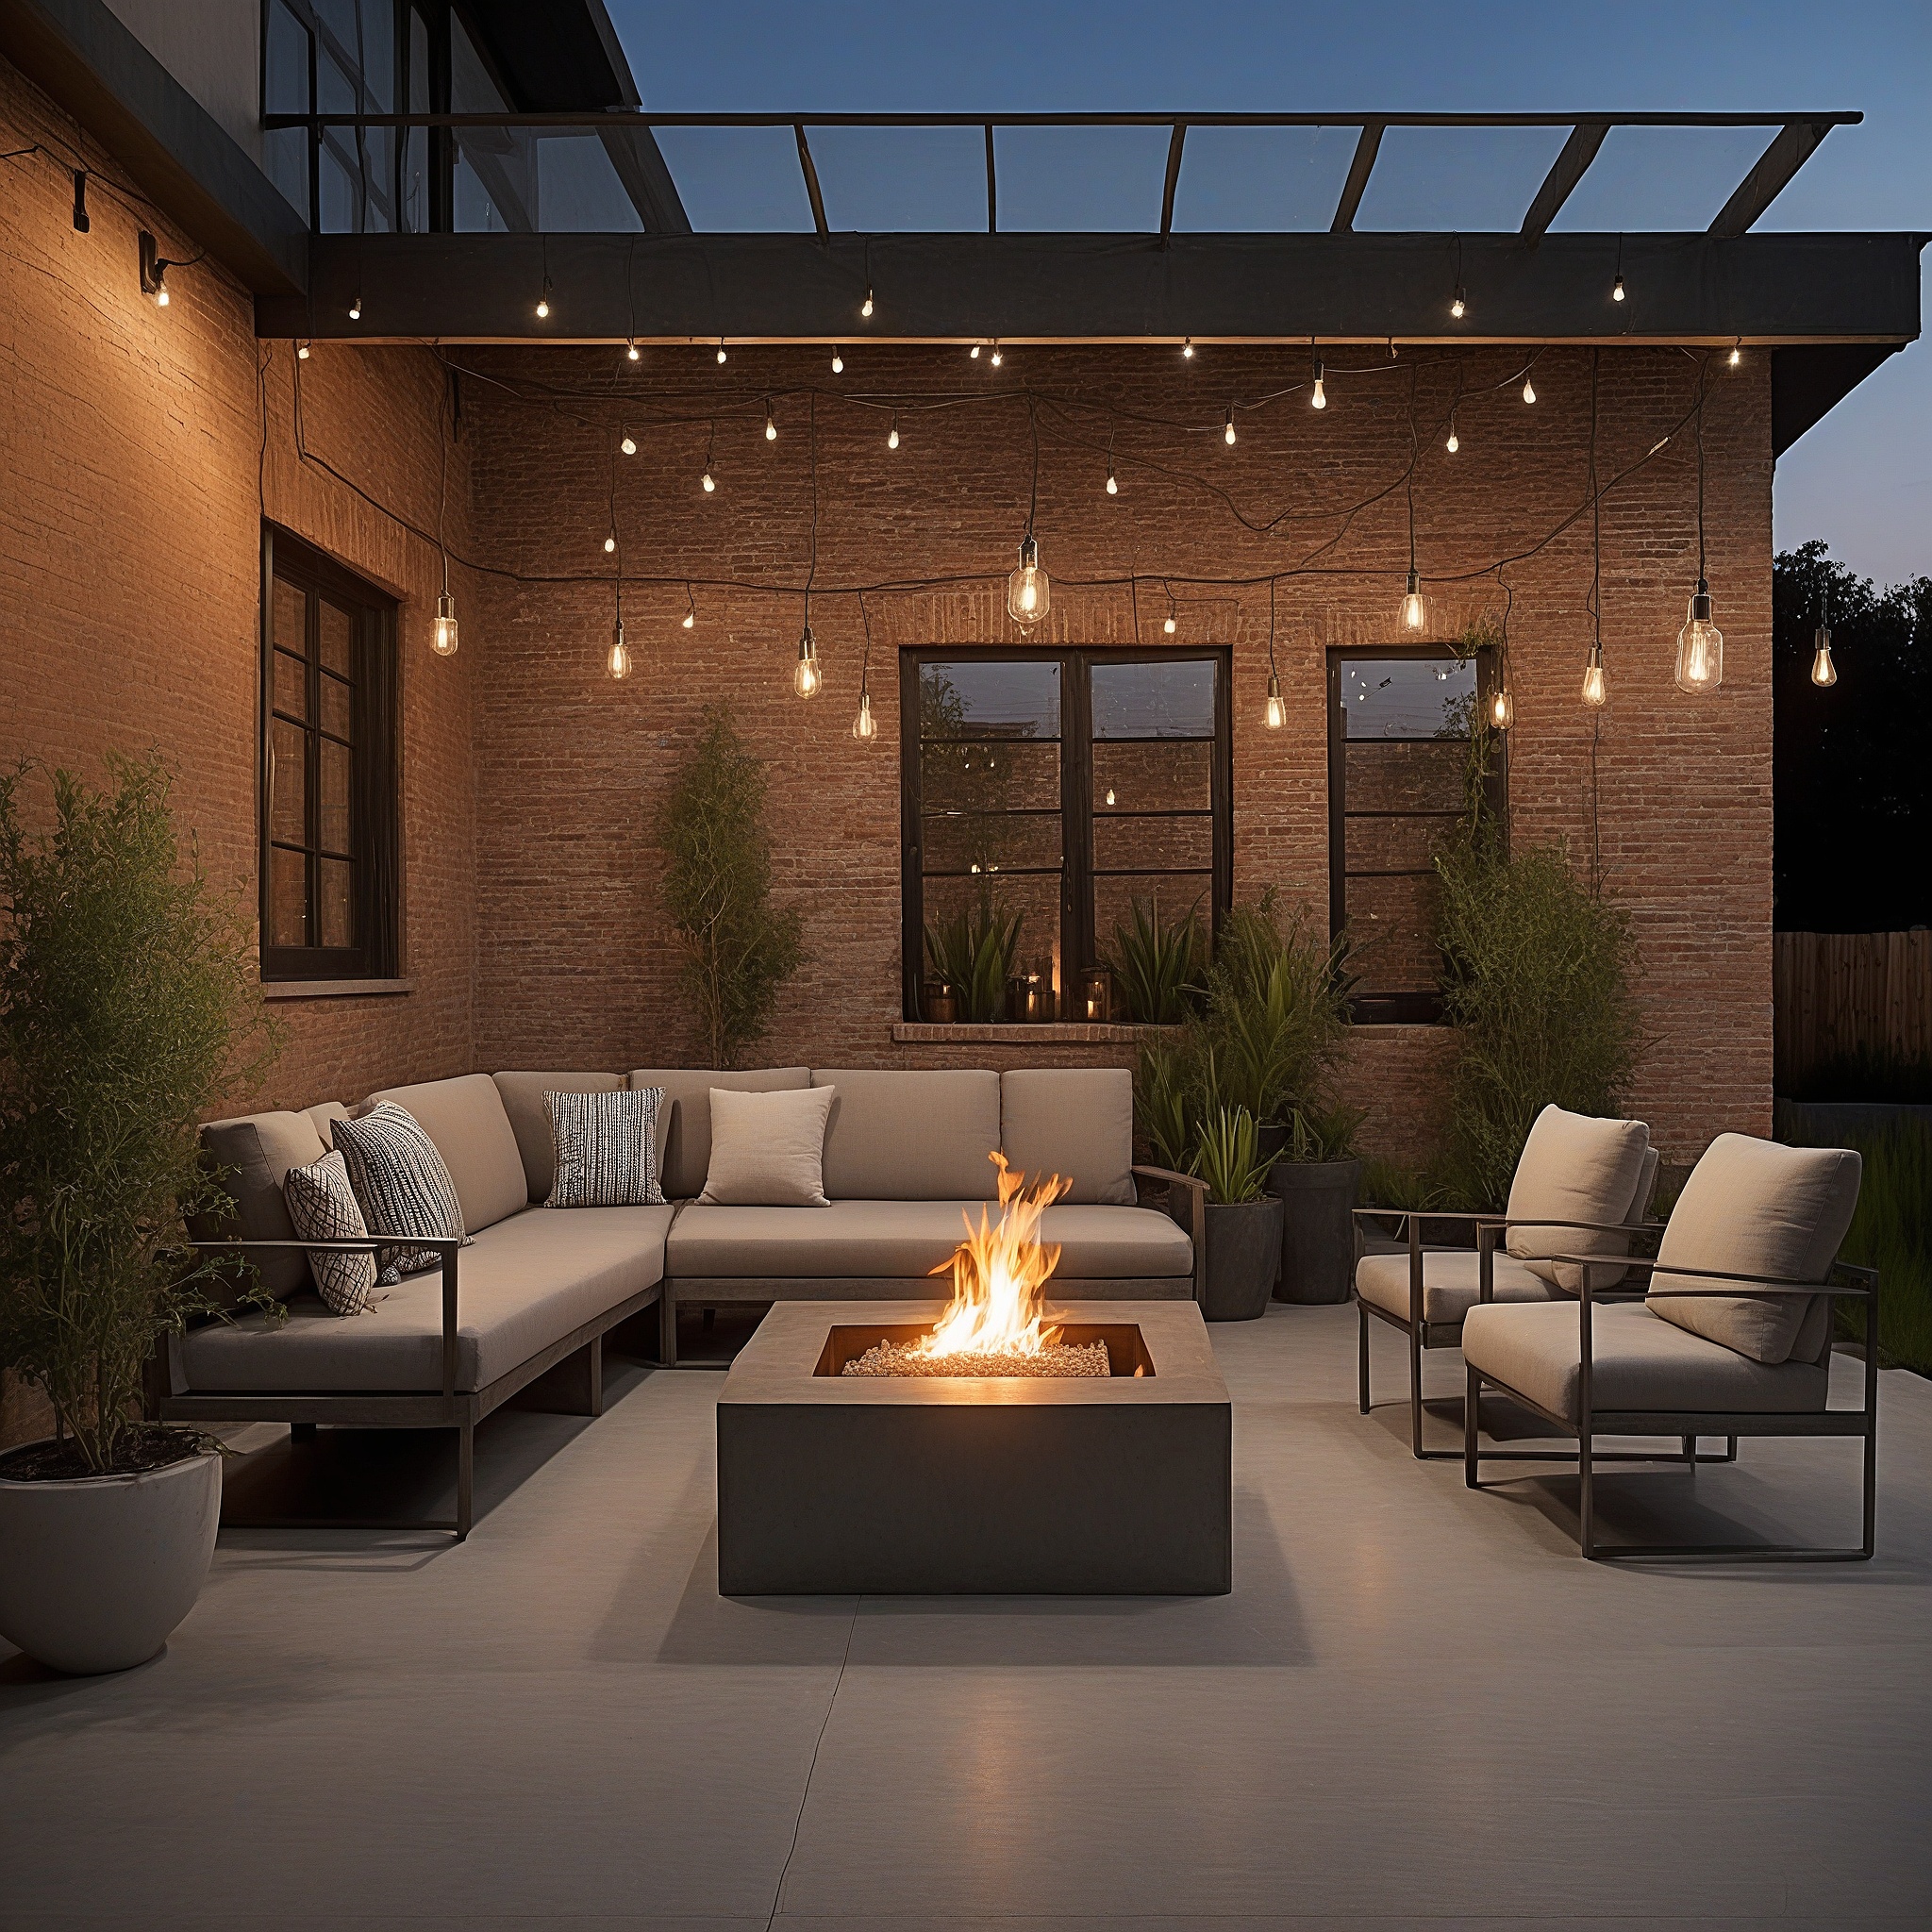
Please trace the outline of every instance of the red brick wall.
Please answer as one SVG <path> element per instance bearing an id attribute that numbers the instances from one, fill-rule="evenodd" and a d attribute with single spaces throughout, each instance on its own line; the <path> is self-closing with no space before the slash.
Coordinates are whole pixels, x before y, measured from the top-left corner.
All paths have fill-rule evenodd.
<path id="1" fill-rule="evenodd" d="M 1605 654 L 1612 697 L 1594 750 L 1600 809 L 1591 814 L 1592 717 L 1576 701 L 1590 634 L 1591 520 L 1551 533 L 1586 501 L 1590 354 L 1553 348 L 1535 366 L 1536 406 L 1521 402 L 1515 351 L 1333 352 L 1324 413 L 1297 393 L 1241 417 L 1233 449 L 1218 433 L 1226 400 L 1301 381 L 1296 352 L 1012 350 L 999 373 L 956 350 L 849 351 L 838 379 L 818 349 L 651 350 L 638 373 L 608 350 L 470 355 L 526 395 L 473 382 L 477 541 L 496 562 L 556 581 L 482 587 L 477 1050 L 480 1063 L 630 1064 L 695 1051 L 659 909 L 653 814 L 708 706 L 724 698 L 769 765 L 779 897 L 803 908 L 810 961 L 783 996 L 764 1058 L 828 1064 L 996 1064 L 1046 1053 L 893 1043 L 900 983 L 897 648 L 1011 641 L 1001 579 L 1025 522 L 1030 457 L 1024 386 L 1041 393 L 1041 558 L 1053 576 L 1053 641 L 1128 643 L 1137 636 L 1127 590 L 1078 580 L 1171 575 L 1181 608 L 1178 641 L 1234 646 L 1237 895 L 1273 885 L 1326 919 L 1327 841 L 1324 650 L 1392 642 L 1406 562 L 1409 361 L 1418 368 L 1416 540 L 1438 637 L 1503 608 L 1494 577 L 1442 582 L 1512 554 L 1511 667 L 1518 706 L 1509 792 L 1518 841 L 1560 840 L 1634 911 L 1652 1046 L 1631 1099 L 1673 1158 L 1690 1158 L 1720 1129 L 1768 1130 L 1770 1092 L 1770 391 L 1763 362 L 1715 372 L 1706 424 L 1710 573 L 1728 645 L 1724 691 L 1700 705 L 1674 691 L 1672 654 L 1696 563 L 1694 441 L 1685 433 L 1604 501 Z M 1690 406 L 1696 366 L 1674 349 L 1603 353 L 1599 475 L 1607 479 L 1633 464 Z M 1439 1119 L 1444 1041 L 1429 1029 L 1384 1029 L 1357 1044 L 1372 1145 L 1420 1153 Z M 817 631 L 827 688 L 808 705 L 790 690 L 811 518 L 806 388 L 820 385 Z M 602 675 L 613 603 L 604 552 L 615 440 L 628 426 L 641 452 L 615 461 L 635 676 L 619 686 Z M 974 580 L 871 596 L 875 744 L 850 740 L 863 638 L 857 600 L 836 586 L 945 577 Z M 1290 725 L 1263 730 L 1269 573 L 1301 567 L 1276 592 L 1276 655 Z M 900 408 L 898 451 L 868 396 L 965 406 Z M 1142 583 L 1139 636 L 1161 642 L 1162 591 Z M 1459 378 L 1458 455 L 1442 450 L 1441 426 Z M 1122 1048 L 1058 1048 L 1053 1058 L 1123 1058 Z M 694 580 L 698 625 L 683 631 L 686 573 Z M 1109 433 L 1122 493 L 1103 492 Z M 762 438 L 765 396 L 774 396 L 780 440 Z M 719 491 L 697 487 L 708 442 Z M 1335 509 L 1385 491 L 1348 522 Z M 1190 575 L 1262 581 L 1190 586 Z"/>

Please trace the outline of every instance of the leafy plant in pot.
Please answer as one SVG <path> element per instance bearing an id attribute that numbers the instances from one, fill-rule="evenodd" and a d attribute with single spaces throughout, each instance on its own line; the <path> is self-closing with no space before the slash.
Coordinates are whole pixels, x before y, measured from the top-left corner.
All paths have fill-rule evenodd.
<path id="1" fill-rule="evenodd" d="M 1263 1187 L 1268 1166 L 1260 1153 L 1255 1119 L 1245 1108 L 1224 1108 L 1196 1124 L 1195 1170 L 1208 1186 L 1203 1318 L 1211 1321 L 1257 1319 L 1264 1312 L 1281 1265 L 1283 1204 Z"/>
<path id="2" fill-rule="evenodd" d="M 154 758 L 113 761 L 103 790 L 58 770 L 51 774 L 52 826 L 30 833 L 22 789 L 32 766 L 0 778 L 0 1362 L 49 1397 L 58 1433 L 0 1458 L 0 1634 L 50 1666 L 78 1674 L 125 1668 L 153 1657 L 194 1603 L 210 1559 L 220 1510 L 221 1456 L 209 1438 L 139 1419 L 143 1371 L 159 1341 L 192 1316 L 232 1302 L 232 1270 L 188 1248 L 183 1216 L 218 1209 L 226 1195 L 200 1158 L 196 1124 L 232 1076 L 252 1083 L 263 1067 L 270 1037 L 249 986 L 250 928 L 235 908 L 211 891 L 196 860 L 182 864 L 168 805 L 168 771 Z"/>

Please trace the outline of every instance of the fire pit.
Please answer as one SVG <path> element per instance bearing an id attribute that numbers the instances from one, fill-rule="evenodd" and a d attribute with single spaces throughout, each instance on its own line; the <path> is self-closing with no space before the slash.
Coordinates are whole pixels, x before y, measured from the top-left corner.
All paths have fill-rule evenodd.
<path id="1" fill-rule="evenodd" d="M 1025 1192 L 1003 1171 L 1000 1220 L 982 1219 L 954 1259 L 952 1303 L 776 1304 L 733 1364 L 717 1406 L 720 1587 L 724 1595 L 842 1593 L 1210 1594 L 1230 1589 L 1230 1403 L 1193 1303 L 1084 1303 L 1046 1310 L 1042 1291 L 1058 1252 L 1037 1242 L 1039 1216 L 1059 1184 Z"/>

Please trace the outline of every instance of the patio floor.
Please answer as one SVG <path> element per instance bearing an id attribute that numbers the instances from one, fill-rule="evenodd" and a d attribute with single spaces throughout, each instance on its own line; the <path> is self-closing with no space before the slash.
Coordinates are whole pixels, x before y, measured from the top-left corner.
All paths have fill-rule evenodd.
<path id="1" fill-rule="evenodd" d="M 12 1932 L 82 1926 L 411 1928 L 576 1926 L 1189 1927 L 1561 1924 L 1615 1926 L 1924 1924 L 1932 1920 L 1932 1383 L 1897 1372 L 1882 1377 L 1880 1557 L 1869 1566 L 1588 1566 L 1574 1554 L 1574 1477 L 1533 1475 L 1471 1495 L 1457 1465 L 1409 1459 L 1398 1337 L 1376 1335 L 1378 1413 L 1356 1414 L 1353 1310 L 1281 1308 L 1213 1335 L 1236 1405 L 1235 1593 L 1205 1601 L 719 1600 L 713 1527 L 712 1410 L 721 1377 L 617 1361 L 601 1420 L 503 1411 L 478 1436 L 478 1527 L 470 1541 L 348 1531 L 225 1531 L 202 1602 L 156 1662 L 113 1679 L 66 1680 L 0 1653 L 0 1921 Z M 1605 1533 L 1856 1540 L 1857 1444 L 1746 1441 L 1740 1466 L 1608 1473 L 1598 1486 Z M 325 1437 L 309 1466 L 388 1469 L 391 1496 L 444 1483 L 446 1443 Z M 285 1436 L 262 1429 L 254 1487 L 289 1474 Z M 1436 1357 L 1430 1385 L 1457 1391 L 1457 1357 Z"/>

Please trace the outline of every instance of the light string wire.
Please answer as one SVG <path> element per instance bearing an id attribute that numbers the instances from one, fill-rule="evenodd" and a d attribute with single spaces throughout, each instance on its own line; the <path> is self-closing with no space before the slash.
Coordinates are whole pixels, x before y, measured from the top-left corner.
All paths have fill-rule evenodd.
<path id="1" fill-rule="evenodd" d="M 1593 348 L 1591 355 L 1589 475 L 1592 519 L 1592 571 L 1591 598 L 1596 662 L 1601 665 L 1603 638 L 1601 578 L 1601 493 L 1597 488 L 1597 458 L 1600 350 Z M 1603 707 L 1593 706 L 1590 749 L 1590 783 L 1592 863 L 1591 879 L 1593 893 L 1601 897 L 1603 887 L 1599 758 L 1603 724 Z M 1701 396 L 1692 410 L 1701 408 Z"/>

